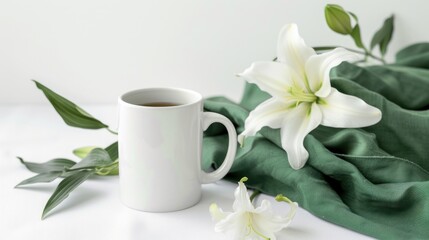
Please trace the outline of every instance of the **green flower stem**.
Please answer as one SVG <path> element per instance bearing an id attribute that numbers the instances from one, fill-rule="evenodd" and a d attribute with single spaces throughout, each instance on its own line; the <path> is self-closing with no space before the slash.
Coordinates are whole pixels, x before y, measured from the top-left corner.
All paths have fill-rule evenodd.
<path id="1" fill-rule="evenodd" d="M 114 131 L 109 128 L 106 128 L 109 132 L 115 135 L 118 135 L 118 132 Z"/>
<path id="2" fill-rule="evenodd" d="M 253 202 L 253 201 L 257 196 L 261 194 L 261 191 L 257 190 L 254 190 L 250 197 L 250 201 Z"/>
<path id="3" fill-rule="evenodd" d="M 317 46 L 319 47 L 314 47 L 312 48 L 316 51 L 325 51 L 335 49 L 335 48 L 340 47 L 345 49 L 351 52 L 357 53 L 365 56 L 365 58 L 366 60 L 366 57 L 370 57 L 383 63 L 384 64 L 386 63 L 384 59 L 376 56 L 371 53 L 365 48 L 364 47 L 364 51 L 361 51 L 345 47 L 341 46 Z"/>
<path id="4" fill-rule="evenodd" d="M 98 168 L 97 166 L 95 172 L 98 175 L 104 176 L 109 174 L 112 170 L 118 167 L 118 165 L 119 161 L 117 160 L 112 163 L 112 164 Z"/>

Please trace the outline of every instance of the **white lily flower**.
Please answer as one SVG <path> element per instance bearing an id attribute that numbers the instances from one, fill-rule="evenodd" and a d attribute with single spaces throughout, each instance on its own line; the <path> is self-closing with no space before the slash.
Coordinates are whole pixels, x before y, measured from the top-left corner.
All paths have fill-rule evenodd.
<path id="1" fill-rule="evenodd" d="M 276 197 L 276 201 L 284 201 L 290 203 L 290 210 L 288 215 L 284 216 L 278 216 L 273 214 L 270 202 L 264 199 L 259 207 L 255 208 L 251 202 L 246 187 L 243 182 L 247 180 L 245 177 L 240 180 L 239 185 L 234 193 L 235 199 L 233 206 L 234 212 L 225 212 L 214 203 L 210 207 L 210 212 L 214 221 L 216 221 L 215 230 L 217 232 L 223 232 L 229 235 L 233 240 L 244 239 L 266 239 L 275 240 L 276 238 L 275 233 L 288 226 L 295 214 L 298 207 L 297 202 L 292 202 L 281 194 Z"/>
<path id="2" fill-rule="evenodd" d="M 305 165 L 309 155 L 303 145 L 304 137 L 320 124 L 328 127 L 347 128 L 365 127 L 377 123 L 381 118 L 381 110 L 369 105 L 359 98 L 341 93 L 331 86 L 329 74 L 331 69 L 344 61 L 357 60 L 357 55 L 340 48 L 318 55 L 311 47 L 307 46 L 299 34 L 297 24 L 288 24 L 281 30 L 278 42 L 276 62 L 255 62 L 239 76 L 251 83 L 255 84 L 263 91 L 269 93 L 272 97 L 259 105 L 251 112 L 245 122 L 245 130 L 239 135 L 238 140 L 242 145 L 245 136 L 253 136 L 263 127 L 280 128 L 282 148 L 287 152 L 289 162 L 292 168 L 299 169 Z"/>

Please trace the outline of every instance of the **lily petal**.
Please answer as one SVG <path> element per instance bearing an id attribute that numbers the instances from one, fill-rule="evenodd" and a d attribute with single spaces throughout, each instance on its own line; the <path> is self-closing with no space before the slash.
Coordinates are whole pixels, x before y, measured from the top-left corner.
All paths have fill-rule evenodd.
<path id="1" fill-rule="evenodd" d="M 321 97 L 325 97 L 329 95 L 331 89 L 330 78 L 329 74 L 331 69 L 339 64 L 344 61 L 349 61 L 356 60 L 360 57 L 358 55 L 346 50 L 342 48 L 337 48 L 332 51 L 317 55 L 311 56 L 305 64 L 305 68 L 309 84 L 312 91 L 316 96 Z"/>
<path id="2" fill-rule="evenodd" d="M 278 216 L 273 214 L 271 204 L 268 200 L 264 199 L 261 203 L 259 207 L 255 209 L 254 220 L 255 225 L 257 225 L 269 232 L 276 232 L 280 230 L 286 226 L 282 227 L 278 226 L 277 227 L 278 223 L 272 221 L 278 220 Z"/>
<path id="3" fill-rule="evenodd" d="M 212 203 L 209 208 L 209 210 L 213 220 L 217 222 L 218 222 L 224 219 L 229 215 L 232 213 L 225 212 L 214 203 Z"/>
<path id="4" fill-rule="evenodd" d="M 316 54 L 313 48 L 306 45 L 304 41 L 299 34 L 297 24 L 287 24 L 280 32 L 277 47 L 277 58 L 279 62 L 285 63 L 300 74 L 301 78 L 305 80 L 305 64 L 311 56 Z"/>
<path id="5" fill-rule="evenodd" d="M 323 103 L 319 105 L 321 111 L 323 116 L 322 125 L 331 127 L 342 128 L 353 128 L 369 126 L 375 124 L 381 120 L 382 114 L 380 110 L 368 104 L 361 99 L 354 96 L 344 94 L 340 92 L 333 87 L 329 96 L 323 99 Z"/>
<path id="6" fill-rule="evenodd" d="M 305 164 L 307 160 L 309 155 L 305 148 L 304 149 L 303 143 L 305 136 L 314 129 L 321 123 L 322 119 L 322 114 L 317 104 L 315 103 L 301 103 L 294 109 L 289 112 L 286 116 L 283 122 L 283 125 L 281 129 L 281 141 L 283 149 L 285 149 L 287 153 L 289 162 L 292 168 L 297 169 L 302 168 Z"/>
<path id="7" fill-rule="evenodd" d="M 239 184 L 234 193 L 235 199 L 234 203 L 233 204 L 233 208 L 234 212 L 247 211 L 253 211 L 254 209 L 254 207 L 250 200 L 250 198 L 246 187 L 244 183 L 240 181 L 238 184 Z"/>
<path id="8" fill-rule="evenodd" d="M 296 73 L 286 65 L 282 63 L 276 62 L 255 62 L 242 73 L 237 75 L 244 78 L 250 83 L 256 84 L 261 90 L 266 92 L 273 96 L 281 98 L 285 95 L 285 90 L 293 84 L 292 75 Z"/>
<path id="9" fill-rule="evenodd" d="M 252 111 L 250 113 L 245 122 L 245 129 L 238 137 L 238 142 L 242 145 L 245 136 L 254 136 L 262 127 L 267 126 L 273 128 L 281 128 L 283 119 L 286 112 L 290 111 L 289 107 L 292 103 L 287 104 L 286 102 L 280 101 L 276 98 L 270 98 L 259 105 Z"/>
<path id="10" fill-rule="evenodd" d="M 241 236 L 245 236 L 247 231 L 248 231 L 247 226 L 248 219 L 247 215 L 243 212 L 234 212 L 226 217 L 226 218 L 218 222 L 215 226 L 215 232 L 223 232 L 232 237 L 232 239 L 240 239 Z"/>
<path id="11" fill-rule="evenodd" d="M 253 214 L 252 222 L 254 226 L 253 227 L 260 233 L 270 239 L 276 239 L 274 233 L 278 232 L 289 225 L 293 218 L 296 212 L 297 208 L 297 204 L 295 203 L 290 204 L 290 208 L 289 213 L 285 216 L 280 216 L 272 214 L 271 206 L 270 202 L 264 199 L 261 204 L 257 209 L 258 214 Z"/>

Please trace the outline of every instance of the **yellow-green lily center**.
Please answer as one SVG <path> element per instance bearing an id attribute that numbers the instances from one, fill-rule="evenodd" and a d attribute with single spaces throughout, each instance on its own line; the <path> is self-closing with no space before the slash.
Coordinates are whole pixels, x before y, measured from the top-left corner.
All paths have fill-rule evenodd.
<path id="1" fill-rule="evenodd" d="M 288 91 L 289 95 L 290 94 L 289 98 L 290 97 L 298 103 L 305 102 L 310 103 L 317 102 L 319 98 L 312 92 L 307 92 L 309 91 L 304 90 L 299 87 L 295 85 L 291 87 L 290 87 Z"/>

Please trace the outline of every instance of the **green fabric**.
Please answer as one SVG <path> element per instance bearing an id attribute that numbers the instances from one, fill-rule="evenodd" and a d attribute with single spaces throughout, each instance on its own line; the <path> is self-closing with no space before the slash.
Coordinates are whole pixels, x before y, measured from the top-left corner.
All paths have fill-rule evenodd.
<path id="1" fill-rule="evenodd" d="M 338 129 L 320 126 L 310 133 L 305 139 L 304 144 L 310 156 L 306 166 L 299 170 L 293 170 L 289 165 L 286 154 L 280 144 L 280 134 L 278 129 L 263 128 L 257 136 L 247 138 L 243 147 L 238 149 L 234 165 L 226 178 L 232 181 L 237 181 L 245 175 L 250 179 L 246 184 L 250 187 L 271 195 L 282 193 L 319 218 L 367 235 L 381 239 L 429 239 L 429 67 L 429 42 L 411 46 L 400 51 L 394 64 L 379 66 L 360 67 L 349 63 L 344 63 L 331 71 L 332 85 L 341 92 L 359 97 L 382 111 L 382 120 L 377 124 L 369 127 L 357 129 Z M 241 103 L 237 104 L 223 97 L 216 97 L 205 100 L 205 110 L 220 113 L 228 117 L 237 126 L 237 132 L 243 131 L 245 120 L 249 112 L 270 96 L 253 85 L 247 83 Z M 203 168 L 218 167 L 225 155 L 228 140 L 224 128 L 219 125 L 213 125 L 205 134 L 204 141 Z"/>

